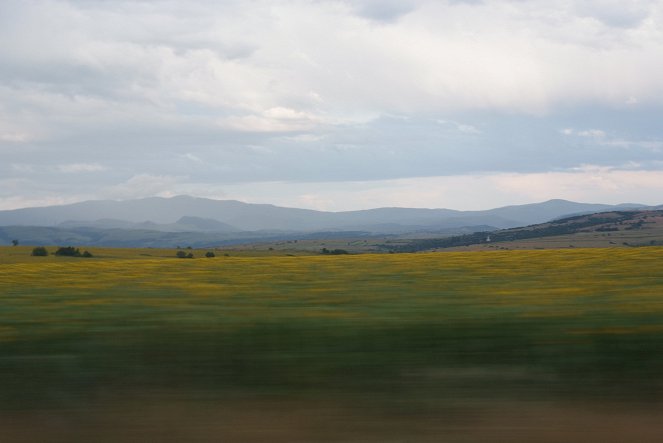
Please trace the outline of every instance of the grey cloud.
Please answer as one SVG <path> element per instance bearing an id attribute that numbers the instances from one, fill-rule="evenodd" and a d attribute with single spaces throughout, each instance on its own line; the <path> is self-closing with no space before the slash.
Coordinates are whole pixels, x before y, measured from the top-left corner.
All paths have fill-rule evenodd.
<path id="1" fill-rule="evenodd" d="M 351 3 L 360 16 L 373 20 L 385 22 L 392 22 L 404 15 L 414 10 L 416 6 L 413 1 L 403 0 L 363 0 L 359 1 L 352 1 Z"/>
<path id="2" fill-rule="evenodd" d="M 225 183 L 375 180 L 502 171 L 518 173 L 569 169 L 586 163 L 609 167 L 628 163 L 653 164 L 660 154 L 663 93 L 661 43 L 657 33 L 662 7 L 656 3 L 634 2 L 625 7 L 626 25 L 640 27 L 636 34 L 620 27 L 618 7 L 602 9 L 594 2 L 567 2 L 553 6 L 546 2 L 412 1 L 201 1 L 7 1 L 0 4 L 0 170 L 13 194 L 80 196 L 79 187 L 128 197 L 134 189 L 184 188 L 191 183 L 218 187 Z M 559 133 L 562 128 L 574 128 L 572 136 Z"/>
<path id="3" fill-rule="evenodd" d="M 449 0 L 449 3 L 452 4 L 461 4 L 478 5 L 484 3 L 484 0 Z"/>
<path id="4" fill-rule="evenodd" d="M 632 0 L 628 1 L 618 0 L 584 0 L 576 2 L 576 9 L 581 16 L 592 17 L 608 26 L 622 28 L 631 28 L 638 27 L 651 14 L 656 3 L 648 0 Z"/>

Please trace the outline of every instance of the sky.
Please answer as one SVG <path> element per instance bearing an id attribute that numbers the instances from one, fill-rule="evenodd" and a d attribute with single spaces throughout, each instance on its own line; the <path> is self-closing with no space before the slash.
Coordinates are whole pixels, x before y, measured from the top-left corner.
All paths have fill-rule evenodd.
<path id="1" fill-rule="evenodd" d="M 355 0 L 1 0 L 0 5 L 0 209 L 61 204 L 94 199 L 122 200 L 154 196 L 186 195 L 334 211 L 391 206 L 463 209 L 484 209 L 560 198 L 582 202 L 663 204 L 663 2 L 659 0 Z"/>

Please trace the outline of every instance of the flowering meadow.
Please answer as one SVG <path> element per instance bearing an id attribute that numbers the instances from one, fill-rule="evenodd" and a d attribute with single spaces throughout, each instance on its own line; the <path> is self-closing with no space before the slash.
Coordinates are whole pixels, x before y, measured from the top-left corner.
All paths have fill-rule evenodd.
<path id="1" fill-rule="evenodd" d="M 178 397 L 204 394 L 215 399 L 249 395 L 318 398 L 359 398 L 384 404 L 433 405 L 455 405 L 494 400 L 634 401 L 658 404 L 663 385 L 663 248 L 547 250 L 327 256 L 204 257 L 204 251 L 192 259 L 176 259 L 174 251 L 92 249 L 93 258 L 55 257 L 30 257 L 28 248 L 0 248 L 0 411 L 92 407 L 103 392 L 162 392 L 176 389 Z"/>

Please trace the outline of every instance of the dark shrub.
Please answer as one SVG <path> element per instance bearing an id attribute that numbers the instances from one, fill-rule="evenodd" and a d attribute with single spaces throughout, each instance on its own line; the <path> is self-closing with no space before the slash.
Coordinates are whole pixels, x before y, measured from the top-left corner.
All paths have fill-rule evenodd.
<path id="1" fill-rule="evenodd" d="M 321 252 L 322 254 L 335 255 L 346 255 L 350 253 L 346 250 L 342 249 L 337 249 L 329 250 L 326 248 L 322 248 Z"/>
<path id="2" fill-rule="evenodd" d="M 48 256 L 48 252 L 45 247 L 40 247 L 42 246 L 38 247 L 35 247 L 32 251 L 31 255 L 34 256 Z"/>
<path id="3" fill-rule="evenodd" d="M 56 256 L 63 256 L 80 257 L 81 255 L 80 250 L 71 246 L 67 246 L 69 247 L 60 247 L 55 253 Z"/>
<path id="4" fill-rule="evenodd" d="M 215 253 L 210 251 L 205 254 L 205 257 L 209 258 L 213 258 L 215 257 Z"/>

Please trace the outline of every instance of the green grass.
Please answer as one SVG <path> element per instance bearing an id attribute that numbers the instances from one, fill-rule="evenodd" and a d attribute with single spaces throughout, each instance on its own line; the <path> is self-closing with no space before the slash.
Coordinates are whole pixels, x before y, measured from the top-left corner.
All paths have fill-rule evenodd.
<path id="1" fill-rule="evenodd" d="M 289 395 L 369 395 L 379 398 L 443 399 L 464 398 L 630 398 L 657 402 L 663 391 L 663 248 L 374 255 L 323 257 L 223 257 L 182 260 L 174 258 L 174 250 L 136 250 L 90 249 L 96 258 L 30 257 L 28 248 L 0 248 L 0 406 L 4 409 L 82 406 L 101 392 L 115 387 L 135 391 L 171 388 L 222 396 L 231 391 Z"/>

